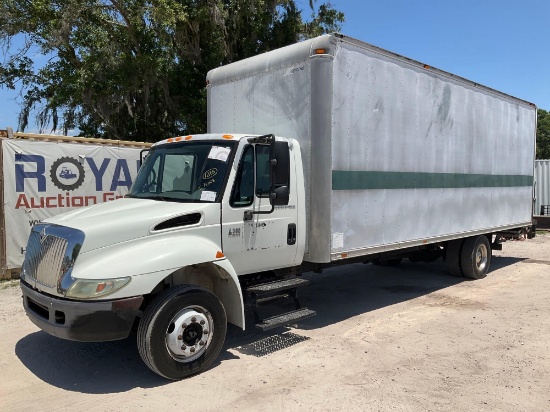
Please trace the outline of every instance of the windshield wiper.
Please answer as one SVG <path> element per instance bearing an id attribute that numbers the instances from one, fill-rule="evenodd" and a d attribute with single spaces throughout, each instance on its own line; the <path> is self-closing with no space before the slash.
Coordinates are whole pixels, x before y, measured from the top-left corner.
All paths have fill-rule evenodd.
<path id="1" fill-rule="evenodd" d="M 186 203 L 190 201 L 192 199 L 182 199 L 170 197 L 165 197 L 160 195 L 157 195 L 153 196 L 139 197 L 142 199 L 158 200 L 159 201 L 171 202 Z"/>
<path id="2" fill-rule="evenodd" d="M 159 195 L 150 195 L 146 196 L 134 196 L 134 197 L 142 199 L 155 200 L 167 201 L 172 200 Z"/>

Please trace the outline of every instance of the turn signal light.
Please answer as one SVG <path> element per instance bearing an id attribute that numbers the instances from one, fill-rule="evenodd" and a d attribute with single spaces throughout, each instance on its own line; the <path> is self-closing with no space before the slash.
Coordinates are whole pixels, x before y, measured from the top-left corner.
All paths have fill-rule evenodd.
<path id="1" fill-rule="evenodd" d="M 225 258 L 225 255 L 220 251 L 219 250 L 216 254 L 216 258 L 218 259 Z"/>

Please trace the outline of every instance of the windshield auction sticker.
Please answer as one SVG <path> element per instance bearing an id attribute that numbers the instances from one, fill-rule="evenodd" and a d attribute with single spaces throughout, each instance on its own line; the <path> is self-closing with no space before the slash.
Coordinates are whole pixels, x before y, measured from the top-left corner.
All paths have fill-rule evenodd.
<path id="1" fill-rule="evenodd" d="M 228 157 L 231 149 L 227 147 L 213 146 L 212 147 L 208 156 L 209 159 L 215 159 L 220 161 L 227 162 Z"/>
<path id="2" fill-rule="evenodd" d="M 216 196 L 216 192 L 210 191 L 204 191 L 201 193 L 201 197 L 200 200 L 203 201 L 215 201 Z"/>

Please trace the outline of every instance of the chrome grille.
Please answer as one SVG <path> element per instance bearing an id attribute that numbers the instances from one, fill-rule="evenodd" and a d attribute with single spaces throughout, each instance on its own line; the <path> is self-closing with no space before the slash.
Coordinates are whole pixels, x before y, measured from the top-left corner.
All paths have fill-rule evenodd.
<path id="1" fill-rule="evenodd" d="M 63 293 L 67 285 L 64 279 L 69 278 L 83 242 L 84 238 L 84 233 L 78 230 L 52 224 L 41 223 L 33 227 L 29 237 L 25 254 L 25 258 L 22 269 L 22 278 L 32 285 L 35 283 L 51 289 L 57 290 L 58 293 Z"/>
<path id="2" fill-rule="evenodd" d="M 24 267 L 26 275 L 43 285 L 49 287 L 55 287 L 64 271 L 62 269 L 68 242 L 64 239 L 51 235 L 45 235 L 32 231 L 27 246 Z"/>

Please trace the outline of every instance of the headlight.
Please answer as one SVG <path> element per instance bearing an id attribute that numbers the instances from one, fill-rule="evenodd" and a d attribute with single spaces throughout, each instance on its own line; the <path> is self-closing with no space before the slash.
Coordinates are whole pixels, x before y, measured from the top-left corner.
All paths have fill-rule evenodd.
<path id="1" fill-rule="evenodd" d="M 125 286 L 130 282 L 131 278 L 129 277 L 125 277 L 123 278 L 95 280 L 83 279 L 78 279 L 71 285 L 67 291 L 66 296 L 67 297 L 82 299 L 93 299 L 111 294 Z"/>

